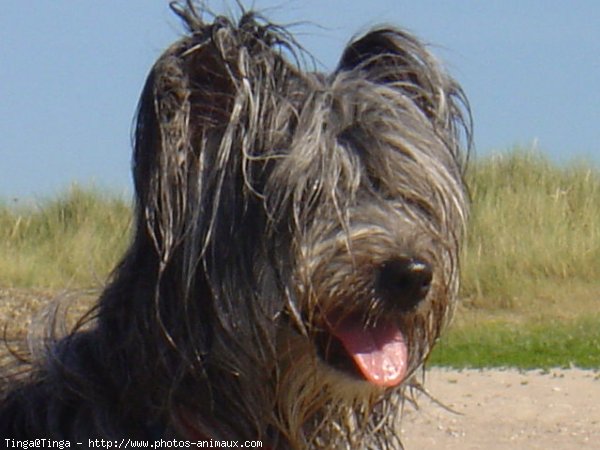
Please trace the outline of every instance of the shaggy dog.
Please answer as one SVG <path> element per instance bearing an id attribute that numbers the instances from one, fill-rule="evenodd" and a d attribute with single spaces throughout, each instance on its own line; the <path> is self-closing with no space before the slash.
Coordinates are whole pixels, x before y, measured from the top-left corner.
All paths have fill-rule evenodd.
<path id="1" fill-rule="evenodd" d="M 0 436 L 18 439 L 45 438 L 85 442 L 92 438 L 116 439 L 259 440 L 272 449 L 384 449 L 401 447 L 396 421 L 411 375 L 421 367 L 449 317 L 458 289 L 458 258 L 469 204 L 462 177 L 470 135 L 470 115 L 463 92 L 415 37 L 395 28 L 378 28 L 350 42 L 331 75 L 303 69 L 307 59 L 288 32 L 247 11 L 236 24 L 222 16 L 207 24 L 190 1 L 172 5 L 189 32 L 165 51 L 152 68 L 142 92 L 135 126 L 134 177 L 136 206 L 133 239 L 89 319 L 65 337 L 46 345 L 44 358 L 34 358 L 25 372 L 6 376 L 0 395 Z"/>

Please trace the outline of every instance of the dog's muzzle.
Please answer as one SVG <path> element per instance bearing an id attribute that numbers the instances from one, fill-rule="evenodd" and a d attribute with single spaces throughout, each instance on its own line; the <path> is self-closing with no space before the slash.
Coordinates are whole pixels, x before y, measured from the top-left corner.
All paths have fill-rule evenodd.
<path id="1" fill-rule="evenodd" d="M 426 299 L 432 284 L 433 272 L 429 263 L 421 259 L 407 256 L 400 256 L 387 260 L 376 269 L 374 276 L 374 292 L 390 314 L 379 315 L 376 320 L 366 322 L 363 312 L 334 312 L 328 315 L 327 320 L 330 337 L 327 341 L 326 359 L 336 367 L 347 368 L 347 364 L 339 363 L 349 358 L 358 376 L 372 384 L 383 387 L 391 387 L 399 385 L 406 378 L 409 368 L 409 358 L 408 339 L 398 320 L 398 314 L 407 314 L 415 311 L 419 304 Z"/>

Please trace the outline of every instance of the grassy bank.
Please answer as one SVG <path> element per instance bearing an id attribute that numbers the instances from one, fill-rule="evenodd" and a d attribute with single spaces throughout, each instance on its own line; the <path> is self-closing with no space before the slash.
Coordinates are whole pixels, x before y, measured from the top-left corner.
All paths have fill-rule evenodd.
<path id="1" fill-rule="evenodd" d="M 566 167 L 557 167 L 538 154 L 517 151 L 507 155 L 488 158 L 475 163 L 469 173 L 468 179 L 474 201 L 469 236 L 464 259 L 463 296 L 467 303 L 479 308 L 500 308 L 533 309 L 557 302 L 567 308 L 571 308 L 574 294 L 582 300 L 594 298 L 600 308 L 600 173 L 589 166 L 573 164 Z"/>
<path id="2" fill-rule="evenodd" d="M 510 366 L 522 368 L 571 366 L 600 369 L 600 171 L 585 164 L 572 164 L 559 168 L 538 154 L 518 150 L 511 153 L 475 161 L 468 174 L 468 182 L 472 192 L 473 206 L 468 239 L 463 260 L 462 306 L 457 313 L 455 322 L 436 348 L 430 364 L 458 367 Z"/>
<path id="3" fill-rule="evenodd" d="M 131 211 L 128 201 L 91 189 L 73 186 L 61 196 L 24 206 L 0 204 L 0 287 L 63 289 L 76 288 L 86 288 L 102 284 L 126 247 L 131 219 Z"/>
<path id="4" fill-rule="evenodd" d="M 453 327 L 438 347 L 432 359 L 433 364 L 466 366 L 513 365 L 520 367 L 576 364 L 583 367 L 600 367 L 600 171 L 582 163 L 558 167 L 534 152 L 516 151 L 499 156 L 472 161 L 467 177 L 473 200 L 468 239 L 463 258 L 462 304 Z M 96 287 L 102 284 L 127 245 L 131 219 L 131 209 L 128 201 L 91 190 L 74 187 L 58 198 L 41 201 L 36 206 L 20 207 L 0 203 L 0 288 L 41 288 L 52 290 Z"/>

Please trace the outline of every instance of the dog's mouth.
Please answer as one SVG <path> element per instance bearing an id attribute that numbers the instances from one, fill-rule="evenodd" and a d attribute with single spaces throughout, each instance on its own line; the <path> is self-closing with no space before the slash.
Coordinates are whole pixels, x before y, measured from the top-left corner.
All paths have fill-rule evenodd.
<path id="1" fill-rule="evenodd" d="M 364 321 L 358 316 L 348 316 L 341 318 L 328 318 L 328 331 L 319 341 L 319 351 L 324 360 L 333 367 L 355 376 L 358 376 L 375 385 L 382 387 L 391 387 L 399 385 L 405 378 L 408 370 L 408 348 L 405 337 L 398 325 L 390 320 L 381 319 L 374 325 L 365 325 Z"/>

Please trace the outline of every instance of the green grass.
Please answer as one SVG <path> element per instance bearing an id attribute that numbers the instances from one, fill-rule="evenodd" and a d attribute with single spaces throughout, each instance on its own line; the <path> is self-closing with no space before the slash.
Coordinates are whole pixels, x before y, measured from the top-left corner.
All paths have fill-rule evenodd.
<path id="1" fill-rule="evenodd" d="M 428 363 L 434 366 L 447 366 L 456 368 L 513 367 L 525 369 L 561 367 L 566 368 L 573 366 L 594 369 L 600 368 L 600 314 L 595 317 L 581 318 L 569 322 L 555 321 L 536 323 L 514 324 L 503 322 L 488 322 L 481 326 L 473 325 L 452 330 L 437 344 Z"/>

